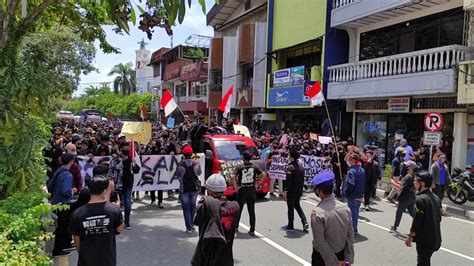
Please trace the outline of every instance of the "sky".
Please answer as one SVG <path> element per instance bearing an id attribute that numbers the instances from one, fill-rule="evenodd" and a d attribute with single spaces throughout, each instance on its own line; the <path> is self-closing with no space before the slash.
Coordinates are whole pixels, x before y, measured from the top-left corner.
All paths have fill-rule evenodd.
<path id="1" fill-rule="evenodd" d="M 98 42 L 95 43 L 97 53 L 94 62 L 95 67 L 100 71 L 81 76 L 81 83 L 74 95 L 77 96 L 83 93 L 85 88 L 91 86 L 98 86 L 103 82 L 113 81 L 113 77 L 107 75 L 114 65 L 121 63 L 132 62 L 135 67 L 135 52 L 139 47 L 138 43 L 143 39 L 149 44 L 145 47 L 152 52 L 162 47 L 170 47 L 170 38 L 163 29 L 155 27 L 152 40 L 148 40 L 146 33 L 138 29 L 138 17 L 136 26 L 130 23 L 130 35 L 125 34 L 119 35 L 111 30 L 115 27 L 109 26 L 104 26 L 107 36 L 107 40 L 111 45 L 120 49 L 121 54 L 104 54 L 100 49 Z M 191 9 L 187 8 L 184 20 L 181 26 L 177 21 L 175 27 L 172 28 L 174 33 L 173 40 L 174 46 L 181 44 L 188 37 L 193 34 L 209 36 L 213 36 L 213 28 L 206 26 L 206 17 L 201 8 L 197 0 L 192 0 Z M 216 0 L 206 0 L 206 12 L 208 12 Z M 134 4 L 139 1 L 133 1 Z"/>

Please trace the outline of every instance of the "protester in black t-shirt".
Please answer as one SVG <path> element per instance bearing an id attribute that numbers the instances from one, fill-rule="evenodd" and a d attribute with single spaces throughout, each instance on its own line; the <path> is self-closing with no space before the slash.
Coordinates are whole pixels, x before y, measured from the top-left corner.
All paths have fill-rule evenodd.
<path id="1" fill-rule="evenodd" d="M 238 194 L 237 198 L 240 206 L 240 214 L 241 214 L 244 205 L 247 203 L 247 208 L 249 213 L 250 223 L 250 229 L 249 234 L 254 236 L 255 226 L 256 221 L 255 214 L 256 189 L 255 186 L 256 180 L 259 178 L 264 178 L 265 175 L 262 171 L 258 166 L 254 165 L 250 162 L 252 155 L 251 151 L 245 151 L 243 154 L 244 163 L 236 168 L 232 176 L 232 182 L 234 189 L 238 190 Z M 239 216 L 240 221 L 240 215 Z"/>
<path id="2" fill-rule="evenodd" d="M 124 229 L 122 214 L 118 205 L 107 202 L 107 188 L 109 185 L 109 180 L 103 176 L 95 176 L 88 181 L 89 189 L 91 193 L 91 199 L 88 204 L 81 207 L 74 212 L 71 222 L 71 232 L 74 236 L 74 241 L 79 254 L 78 265 L 116 265 L 116 242 L 115 235 L 121 233 Z"/>

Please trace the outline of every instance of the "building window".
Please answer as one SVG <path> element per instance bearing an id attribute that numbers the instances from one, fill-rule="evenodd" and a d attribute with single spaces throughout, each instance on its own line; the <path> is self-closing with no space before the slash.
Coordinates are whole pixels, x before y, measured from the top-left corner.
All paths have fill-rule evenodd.
<path id="1" fill-rule="evenodd" d="M 187 88 L 186 83 L 181 83 L 183 84 L 179 84 L 175 86 L 175 96 L 178 97 L 185 97 L 186 95 L 186 90 Z"/>
<path id="2" fill-rule="evenodd" d="M 310 68 L 317 65 L 319 66 L 321 63 L 321 49 L 319 44 L 317 45 L 312 45 L 291 50 L 286 51 L 286 68 L 295 67 L 305 65 L 305 72 L 304 77 L 306 80 L 310 80 Z"/>
<path id="3" fill-rule="evenodd" d="M 193 82 L 192 92 L 194 97 L 206 97 L 207 95 L 207 83 L 195 82 L 194 84 Z"/>
<path id="4" fill-rule="evenodd" d="M 251 0 L 245 0 L 244 6 L 244 10 L 246 11 L 250 9 L 251 7 Z"/>
<path id="5" fill-rule="evenodd" d="M 443 46 L 457 44 L 462 44 L 463 36 L 464 12 L 461 7 L 444 12 L 436 14 L 418 19 L 401 23 L 391 26 L 360 34 L 360 46 L 359 57 L 360 61 L 381 57 L 433 48 Z"/>
<path id="6" fill-rule="evenodd" d="M 242 72 L 243 74 L 243 79 L 242 81 L 243 87 L 253 87 L 253 64 L 246 64 L 242 66 L 243 70 Z"/>
<path id="7" fill-rule="evenodd" d="M 161 76 L 161 70 L 160 65 L 154 65 L 153 68 L 154 72 L 153 77 L 156 78 Z"/>
<path id="8" fill-rule="evenodd" d="M 147 82 L 147 92 L 150 93 L 151 91 L 151 89 L 150 82 Z"/>

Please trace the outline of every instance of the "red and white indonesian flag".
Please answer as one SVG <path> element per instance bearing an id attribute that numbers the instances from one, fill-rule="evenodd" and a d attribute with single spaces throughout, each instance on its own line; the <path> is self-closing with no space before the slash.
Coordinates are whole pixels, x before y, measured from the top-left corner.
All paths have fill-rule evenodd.
<path id="1" fill-rule="evenodd" d="M 173 98 L 169 90 L 165 90 L 162 97 L 160 102 L 162 107 L 163 108 L 165 113 L 165 117 L 168 117 L 178 106 L 174 99 Z"/>
<path id="2" fill-rule="evenodd" d="M 322 104 L 325 100 L 319 81 L 316 81 L 311 87 L 311 88 L 306 91 L 305 94 L 307 96 L 310 98 L 311 104 L 313 106 L 321 106 Z"/>
<path id="3" fill-rule="evenodd" d="M 230 113 L 233 90 L 233 86 L 231 86 L 227 92 L 222 100 L 222 101 L 218 108 L 222 113 L 223 111 L 223 117 L 225 117 L 227 118 L 229 114 Z"/>

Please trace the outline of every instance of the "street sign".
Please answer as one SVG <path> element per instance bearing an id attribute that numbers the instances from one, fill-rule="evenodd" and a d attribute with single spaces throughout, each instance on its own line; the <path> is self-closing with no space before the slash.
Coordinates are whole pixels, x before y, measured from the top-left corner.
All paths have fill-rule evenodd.
<path id="1" fill-rule="evenodd" d="M 438 145 L 441 141 L 442 135 L 442 133 L 440 132 L 424 131 L 423 140 L 423 144 L 429 146 L 434 146 Z"/>
<path id="2" fill-rule="evenodd" d="M 441 130 L 443 123 L 443 118 L 441 114 L 436 112 L 431 112 L 426 115 L 424 119 L 424 125 L 426 130 L 429 131 L 434 132 L 438 132 Z"/>

